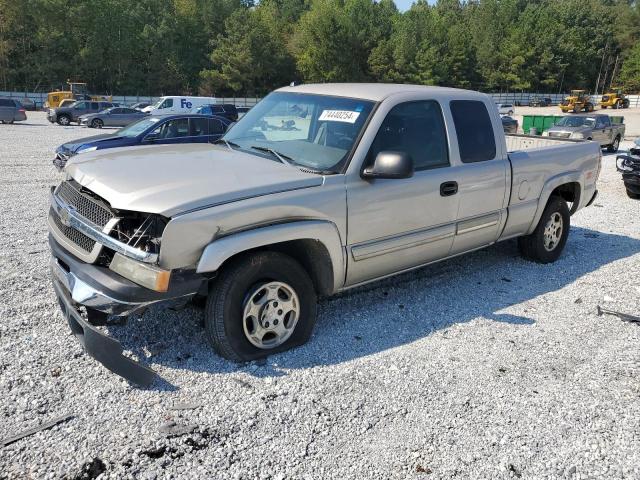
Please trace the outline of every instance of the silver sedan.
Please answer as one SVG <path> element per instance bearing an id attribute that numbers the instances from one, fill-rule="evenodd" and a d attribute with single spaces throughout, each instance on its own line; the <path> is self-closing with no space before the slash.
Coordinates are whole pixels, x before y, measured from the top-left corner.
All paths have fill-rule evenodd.
<path id="1" fill-rule="evenodd" d="M 124 127 L 142 118 L 148 114 L 139 111 L 131 108 L 123 107 L 112 107 L 97 113 L 84 115 L 80 117 L 80 125 L 92 128 L 102 128 L 103 126 L 112 127 Z"/>

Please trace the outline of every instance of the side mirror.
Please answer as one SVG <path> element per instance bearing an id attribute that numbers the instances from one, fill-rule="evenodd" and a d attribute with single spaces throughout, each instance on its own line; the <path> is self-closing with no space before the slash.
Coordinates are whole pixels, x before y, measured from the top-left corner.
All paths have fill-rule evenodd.
<path id="1" fill-rule="evenodd" d="M 412 177 L 414 172 L 413 160 L 407 153 L 395 151 L 384 151 L 377 154 L 374 164 L 364 169 L 361 176 L 365 178 L 399 179 Z"/>
<path id="2" fill-rule="evenodd" d="M 157 133 L 150 133 L 146 135 L 143 140 L 145 142 L 152 143 L 159 139 L 159 134 Z"/>

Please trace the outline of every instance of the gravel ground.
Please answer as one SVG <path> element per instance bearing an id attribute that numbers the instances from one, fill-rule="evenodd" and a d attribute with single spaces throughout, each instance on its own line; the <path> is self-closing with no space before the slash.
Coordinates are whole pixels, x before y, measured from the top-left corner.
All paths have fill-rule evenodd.
<path id="1" fill-rule="evenodd" d="M 0 452 L 0 478 L 244 478 L 248 479 L 561 478 L 640 478 L 640 326 L 612 316 L 596 316 L 597 304 L 640 316 L 640 202 L 627 199 L 612 156 L 605 156 L 596 204 L 576 214 L 565 252 L 557 264 L 542 266 L 521 260 L 512 241 L 321 302 L 316 333 L 307 345 L 257 364 L 235 365 L 210 353 L 200 326 L 203 311 L 191 306 L 178 311 L 154 309 L 126 325 L 107 328 L 133 353 L 142 357 L 165 379 L 147 390 L 134 388 L 83 353 L 59 312 L 49 280 L 46 220 L 48 188 L 60 180 L 51 164 L 52 150 L 61 142 L 86 135 L 86 130 L 48 125 L 42 114 L 29 113 L 29 123 L 0 127 L 0 199 L 4 208 L 0 222 L 0 435 L 9 436 L 63 414 L 76 415 L 72 420 L 2 448 Z"/>

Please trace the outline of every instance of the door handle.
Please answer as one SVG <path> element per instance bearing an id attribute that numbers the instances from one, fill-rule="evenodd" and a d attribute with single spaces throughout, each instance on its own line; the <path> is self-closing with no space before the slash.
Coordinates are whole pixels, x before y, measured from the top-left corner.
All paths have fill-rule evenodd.
<path id="1" fill-rule="evenodd" d="M 458 186 L 457 182 L 453 181 L 449 181 L 442 183 L 440 186 L 440 195 L 443 196 L 450 196 L 455 195 L 458 191 Z"/>

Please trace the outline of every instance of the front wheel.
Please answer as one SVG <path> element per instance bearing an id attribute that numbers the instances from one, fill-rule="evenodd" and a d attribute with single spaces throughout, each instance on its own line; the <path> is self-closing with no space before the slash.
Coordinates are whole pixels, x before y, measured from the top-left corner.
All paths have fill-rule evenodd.
<path id="1" fill-rule="evenodd" d="M 91 127 L 100 129 L 102 128 L 104 124 L 102 120 L 98 119 L 94 119 L 91 123 Z"/>
<path id="2" fill-rule="evenodd" d="M 535 230 L 529 235 L 518 238 L 518 244 L 520 252 L 523 257 L 535 262 L 544 264 L 554 262 L 559 258 L 566 243 L 570 227 L 570 213 L 566 202 L 560 197 L 552 195 L 545 209 Z"/>
<path id="3" fill-rule="evenodd" d="M 57 120 L 57 123 L 62 126 L 66 126 L 70 125 L 71 121 L 70 117 L 69 117 L 65 115 L 61 115 L 63 116 L 59 116 Z"/>
<path id="4" fill-rule="evenodd" d="M 620 137 L 618 136 L 616 136 L 612 144 L 608 145 L 607 147 L 607 151 L 611 153 L 614 153 L 618 151 L 620 142 Z"/>
<path id="5" fill-rule="evenodd" d="M 258 252 L 238 259 L 223 269 L 217 280 L 211 284 L 205 311 L 205 329 L 207 337 L 215 351 L 225 358 L 239 362 L 254 360 L 301 345 L 309 339 L 315 323 L 317 298 L 313 284 L 308 274 L 297 261 L 286 255 L 275 252 Z"/>

